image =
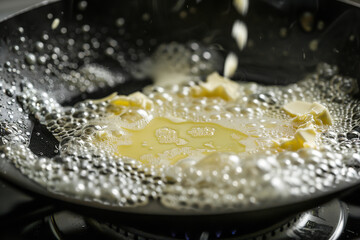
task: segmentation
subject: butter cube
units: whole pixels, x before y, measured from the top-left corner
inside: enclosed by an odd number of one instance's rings
[[[291,116],[298,116],[303,115],[309,112],[311,108],[312,103],[300,101],[293,101],[295,102],[291,102],[283,106],[283,109]]]
[[[316,141],[316,130],[312,127],[308,127],[310,128],[299,129],[295,134],[295,138],[299,144],[305,147],[315,148],[316,146],[315,139]]]
[[[332,125],[332,119],[329,112],[327,108],[322,105],[318,103],[312,103],[300,101],[295,101],[287,104],[283,106],[284,111],[287,113],[291,116],[299,118],[299,117],[302,118],[307,119],[306,115],[312,115],[315,121],[318,125]]]
[[[315,143],[316,137],[316,131],[314,127],[307,127],[309,128],[298,129],[295,134],[293,139],[287,140],[286,140],[280,144],[280,147],[284,149],[293,150],[297,150],[301,148],[316,148],[316,141]]]
[[[125,106],[132,107],[137,107],[146,110],[151,110],[154,106],[153,102],[148,97],[143,94],[139,92],[134,92],[136,93],[133,93],[128,96],[118,96],[114,98],[115,99],[110,102],[110,104],[114,107],[120,106],[119,107]]]
[[[240,96],[239,88],[238,84],[234,82],[219,75],[218,73],[214,72],[207,77],[207,81],[204,83],[200,83],[200,85],[198,86],[194,86],[191,90],[192,95],[195,97],[219,97],[227,101],[232,101],[236,99]]]
[[[320,104],[315,102],[311,106],[311,110],[313,113],[315,119],[321,120],[322,123],[326,125],[331,125],[333,124],[332,119],[329,112],[327,108]]]

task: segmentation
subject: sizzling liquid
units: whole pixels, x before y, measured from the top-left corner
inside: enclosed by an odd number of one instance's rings
[[[133,100],[126,98],[112,104],[108,98],[95,101],[87,100],[72,107],[63,107],[48,95],[29,84],[24,84],[24,91],[18,98],[25,110],[37,118],[60,142],[58,157],[50,158],[36,156],[26,145],[17,144],[7,144],[3,147],[4,155],[16,165],[23,174],[52,191],[88,201],[95,201],[116,206],[136,206],[145,204],[152,199],[158,199],[163,206],[176,209],[213,208],[222,209],[266,203],[270,201],[278,202],[329,190],[340,184],[359,179],[360,142],[359,137],[359,101],[350,95],[356,88],[356,80],[338,75],[337,68],[324,64],[319,66],[318,71],[298,83],[287,86],[263,86],[252,83],[237,83],[221,88],[215,84],[202,84],[186,64],[192,53],[176,43],[162,46],[152,58],[152,66],[144,65],[141,69],[150,71],[150,77],[157,79],[155,73],[161,72],[162,82],[155,81],[155,86],[143,89],[144,96],[137,94]],[[282,138],[291,139],[304,122],[295,122],[282,110],[283,106],[293,101],[318,102],[328,109],[334,122],[332,126],[315,126],[318,121],[311,121],[316,129],[314,143],[316,149],[297,144],[300,148],[284,148],[274,146],[273,142]],[[112,81],[111,74],[99,74],[99,80]],[[212,134],[221,134],[215,139],[227,139],[219,142],[208,141]],[[307,135],[299,134],[298,143],[307,139]],[[173,72],[178,73],[180,81],[173,82]],[[166,152],[168,159],[155,159]],[[212,154],[213,147],[220,149]],[[196,91],[192,91],[192,86],[197,86]],[[203,141],[194,144],[195,139]],[[211,63],[207,69],[213,69]],[[187,148],[187,152],[180,149]]]
[[[285,139],[292,139],[299,124],[293,121],[289,115],[269,117],[265,116],[261,106],[251,103],[242,103],[241,92],[250,92],[249,87],[224,78],[215,73],[208,76],[206,83],[201,82],[197,85],[190,87],[188,96],[184,96],[177,92],[165,90],[162,94],[144,94],[137,92],[127,96],[120,96],[113,94],[103,99],[93,101],[106,106],[101,117],[90,120],[90,124],[98,125],[101,129],[92,136],[92,144],[97,148],[120,157],[127,157],[153,167],[170,166],[175,164],[179,161],[187,159],[199,160],[212,153],[230,153],[245,156],[270,150],[274,153],[283,151],[278,143]],[[244,110],[242,115],[235,115],[241,106]],[[250,118],[248,116],[255,113],[259,114]]]
[[[182,159],[190,157],[195,157],[200,158],[216,151],[221,152],[226,152],[241,153],[246,151],[246,146],[249,141],[255,141],[255,138],[249,136],[235,129],[227,128],[215,123],[193,122],[189,121],[181,122],[174,122],[166,118],[160,117],[154,119],[142,129],[132,130],[134,129],[124,129],[122,134],[107,136],[99,135],[94,142],[95,145],[106,146],[116,145],[116,155],[128,157],[138,160],[144,163],[155,163],[165,159],[168,163],[173,164]]]

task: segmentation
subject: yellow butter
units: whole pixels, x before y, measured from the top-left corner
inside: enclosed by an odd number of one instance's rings
[[[101,133],[94,139],[94,143],[99,146],[113,146],[116,155],[129,157],[140,161],[144,163],[157,163],[164,159],[172,164],[184,158],[200,155],[203,157],[214,152],[226,152],[241,153],[246,151],[246,141],[248,136],[242,132],[213,123],[197,122],[186,121],[180,122],[174,122],[166,118],[157,117],[152,120],[142,129],[133,130],[124,128],[125,136],[116,136],[110,132],[107,134]]]
[[[332,125],[333,123],[332,119],[329,112],[327,108],[322,105],[318,103],[313,103],[311,107],[311,111],[312,115],[314,115],[315,120],[320,120],[323,124],[328,125]]]
[[[312,115],[316,124],[321,125],[332,125],[332,119],[329,112],[327,108],[322,105],[318,103],[312,103],[300,101],[295,101],[287,104],[283,106],[283,108],[290,116],[303,118],[307,118],[306,114],[307,115]]]
[[[322,125],[332,125],[332,119],[329,112],[327,108],[322,105],[318,103],[312,103],[301,101],[295,101],[287,104],[283,106],[283,110],[290,115],[294,117],[292,120],[297,125],[297,129],[293,138],[279,141],[282,142],[279,144],[281,148],[289,150],[297,150],[301,148],[317,148],[316,142],[317,134]]]
[[[289,140],[283,140],[281,144],[280,145],[281,148],[289,150],[297,150],[301,148],[316,148],[316,139],[317,133],[314,127],[312,125],[311,127],[299,129],[296,132],[293,138]]]
[[[214,72],[207,77],[207,81],[203,83],[199,83],[201,85],[192,87],[191,92],[194,97],[219,97],[227,101],[232,101],[238,98],[240,94],[239,90],[239,86],[237,83],[230,80],[219,75],[218,73]]]
[[[309,112],[311,108],[312,103],[300,101],[293,101],[295,102],[291,102],[283,106],[283,108],[288,114],[292,116],[296,116],[303,115]]]
[[[143,94],[139,92],[134,92],[136,93],[133,93],[128,96],[119,96],[113,97],[111,101],[110,102],[110,111],[114,112],[114,113],[118,114],[123,112],[124,107],[135,107],[146,110],[150,110],[153,109],[154,105],[153,101]]]

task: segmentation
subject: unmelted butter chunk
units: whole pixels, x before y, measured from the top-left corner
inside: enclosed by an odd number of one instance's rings
[[[123,112],[124,108],[129,107],[135,107],[146,110],[150,110],[153,109],[154,105],[151,99],[150,99],[145,95],[139,92],[134,92],[136,93],[133,93],[128,96],[120,95],[122,96],[113,96],[110,100],[110,106],[109,110],[115,113],[119,113]]]
[[[329,112],[327,108],[322,105],[318,103],[313,103],[311,107],[311,112],[312,112],[316,113],[313,115],[317,117],[315,119],[321,120],[323,124],[328,125],[332,125],[332,119]]]
[[[215,152],[231,152],[240,153],[246,151],[246,146],[241,142],[247,139],[247,135],[239,131],[221,126],[221,125],[213,123],[195,122],[188,121],[178,122],[174,122],[166,118],[158,117],[150,121],[144,128],[135,130],[123,128],[129,142],[120,141],[121,139],[115,136],[103,138],[99,137],[94,143],[104,146],[115,146],[116,151],[116,155],[129,157],[140,161],[144,163],[153,163],[166,160],[169,164],[173,164],[182,159],[189,157],[201,155],[203,157],[208,154]],[[126,136],[121,136],[122,139]]]
[[[297,150],[301,148],[316,148],[316,139],[317,133],[314,127],[310,127],[306,128],[298,129],[295,134],[293,139],[288,140],[283,140],[281,144],[280,145],[281,148],[289,150]]]
[[[295,101],[287,104],[283,107],[284,111],[291,116],[295,117],[293,120],[294,123],[302,123],[298,126],[294,136],[290,139],[284,139],[280,140],[279,146],[284,149],[291,150],[297,150],[301,148],[317,148],[316,140],[318,133],[323,125],[331,125],[332,121],[331,117],[327,108],[322,105],[318,103],[312,103],[300,101]]]
[[[300,101],[296,101],[288,103],[282,108],[290,115],[296,117],[298,117],[309,114],[313,116],[317,124],[332,125],[332,119],[329,112],[327,108],[322,105],[318,103],[312,103]]]
[[[238,98],[240,94],[239,90],[239,86],[237,83],[223,77],[218,74],[219,73],[214,72],[207,77],[207,81],[205,83],[201,83],[199,84],[201,85],[192,87],[191,92],[194,97],[219,97],[227,101],[232,101]]]
[[[295,102],[291,102],[283,106],[283,108],[289,115],[293,116],[297,116],[302,115],[308,113],[311,108],[312,103],[300,101],[293,101]]]

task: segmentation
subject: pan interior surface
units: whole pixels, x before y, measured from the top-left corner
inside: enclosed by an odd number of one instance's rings
[[[360,177],[358,171],[360,156],[358,91],[356,70],[350,64],[343,68],[344,63],[358,60],[359,56],[353,56],[358,28],[344,29],[346,40],[329,38],[340,31],[338,26],[358,18],[358,11],[334,13],[334,16],[322,15],[320,9],[317,17],[328,24],[326,30],[318,27],[308,31],[296,15],[296,26],[293,17],[284,6],[270,6],[267,1],[256,1],[245,19],[250,32],[248,47],[241,53],[229,33],[235,19],[241,18],[233,7],[231,1],[214,2],[211,5],[196,1],[179,1],[177,5],[168,1],[124,1],[114,11],[97,3],[81,1],[69,4],[62,1],[35,9],[2,23],[3,68],[1,71],[3,95],[2,106],[2,161],[11,162],[24,175],[61,199],[75,199],[75,202],[116,211],[180,215],[238,212],[270,208],[326,195],[338,191],[357,183]],[[237,158],[235,165],[229,165],[229,161],[220,166],[219,171],[191,163],[184,168],[158,168],[147,166],[133,159],[118,157],[106,151],[96,151],[89,147],[89,136],[103,130],[91,121],[106,113],[109,102],[88,100],[106,96],[115,91],[124,96],[140,90],[158,106],[176,102],[172,97],[181,95],[181,99],[177,101],[181,114],[187,114],[188,107],[180,104],[194,99],[183,94],[191,87],[196,86],[212,72],[222,72],[225,55],[232,50],[239,56],[239,68],[234,76],[235,81],[259,82],[242,85],[247,93],[241,101],[229,104],[220,100],[208,108],[209,116],[253,119],[267,115],[284,117],[281,108],[285,104],[296,100],[319,102],[329,109],[335,124],[323,132],[320,138],[324,146],[321,149],[301,149],[296,151]],[[169,79],[181,79],[175,83],[170,80],[168,86],[152,85],[159,72],[166,72]],[[36,28],[25,22],[35,14],[44,25]],[[271,19],[274,28],[265,29],[256,22]],[[222,161],[217,154],[209,161],[218,164]],[[279,11],[290,14],[292,17],[282,18]],[[224,115],[218,115],[219,109],[224,109]],[[314,50],[314,39],[319,46]],[[303,41],[294,41],[299,35]],[[334,57],[334,47],[339,53]],[[347,60],[339,57],[347,54]],[[97,21],[94,21],[93,14],[96,13]]]

